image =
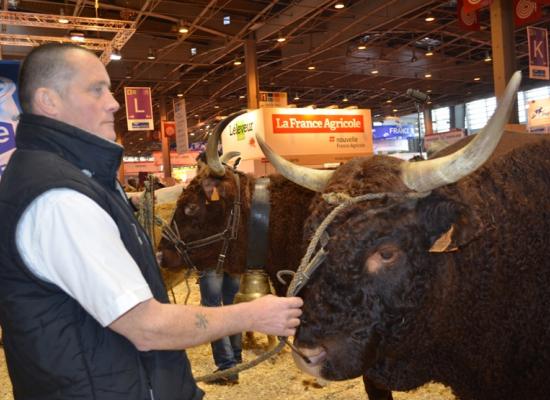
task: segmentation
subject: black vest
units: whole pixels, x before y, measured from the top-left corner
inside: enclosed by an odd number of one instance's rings
[[[17,149],[13,154],[0,182],[0,323],[2,327],[5,352],[16,399],[44,399],[151,400],[195,400],[203,398],[203,392],[195,385],[185,351],[160,351],[140,352],[126,338],[99,324],[74,300],[55,285],[47,283],[35,277],[23,263],[15,243],[15,230],[22,213],[37,196],[52,188],[70,188],[90,197],[111,216],[117,225],[126,248],[138,265],[154,296],[160,302],[169,303],[149,240],[135,219],[126,198],[118,189],[116,174],[122,155],[122,148],[118,145],[71,126],[48,118],[34,115],[21,115],[16,138]],[[58,251],[64,251],[65,243],[59,243]]]

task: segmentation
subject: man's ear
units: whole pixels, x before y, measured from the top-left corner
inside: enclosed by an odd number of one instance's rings
[[[50,88],[44,87],[39,87],[35,92],[33,100],[33,109],[37,115],[38,114],[50,117],[56,117],[59,111],[59,104],[61,99],[58,93],[54,90]]]

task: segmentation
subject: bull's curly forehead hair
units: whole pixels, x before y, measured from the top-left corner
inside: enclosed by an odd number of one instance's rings
[[[33,113],[33,98],[37,89],[44,87],[52,88],[62,95],[66,86],[76,72],[75,66],[71,63],[69,52],[76,51],[83,51],[95,54],[84,48],[70,43],[49,43],[35,48],[27,55],[23,62],[19,71],[18,84],[19,98],[23,112],[28,113]]]

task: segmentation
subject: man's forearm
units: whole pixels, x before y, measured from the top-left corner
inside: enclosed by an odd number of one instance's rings
[[[162,304],[153,299],[143,302],[126,313],[111,324],[109,328],[128,338],[141,351],[155,350],[184,349],[216,340],[222,337],[245,331],[260,331],[265,333],[289,336],[293,334],[295,329],[299,322],[301,299],[295,298],[277,298],[273,296],[267,296],[254,302],[244,303],[221,307],[206,307],[168,304]]]

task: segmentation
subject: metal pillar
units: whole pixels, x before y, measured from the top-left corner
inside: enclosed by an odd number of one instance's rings
[[[514,32],[514,0],[494,0],[490,6],[491,22],[492,56],[493,60],[493,76],[495,92],[495,96],[499,99],[503,94],[507,83],[516,69],[516,62]],[[510,123],[518,123],[518,112],[516,103],[510,117]]]
[[[166,121],[166,99],[163,95],[159,100],[160,122],[161,142],[163,165],[163,170],[164,178],[169,178],[172,176],[170,154],[170,138],[166,136],[164,130],[163,121]]]
[[[248,109],[259,109],[259,78],[257,64],[256,43],[255,34],[251,32],[245,41],[245,60],[247,84],[247,89]]]

